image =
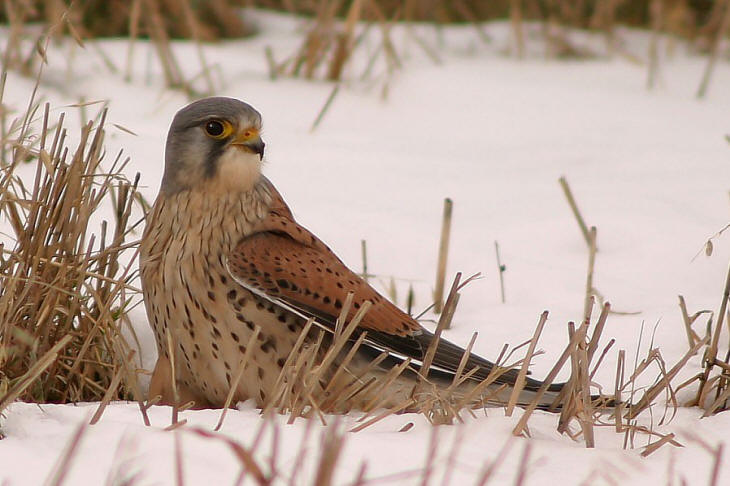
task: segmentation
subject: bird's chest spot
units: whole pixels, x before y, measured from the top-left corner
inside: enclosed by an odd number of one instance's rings
[[[231,278],[218,260],[200,262],[199,271],[190,272],[183,262],[168,271],[175,273],[174,283],[168,287],[170,305],[165,308],[165,321],[174,330],[181,366],[180,378],[187,384],[202,390],[208,400],[214,404],[223,404],[240,367],[245,366],[236,388],[236,400],[253,398],[262,406],[273,393],[280,373],[302,329],[302,319],[263,300],[241,287]]]

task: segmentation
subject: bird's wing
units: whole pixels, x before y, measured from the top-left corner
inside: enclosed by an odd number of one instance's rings
[[[288,218],[274,215],[265,222],[265,229],[243,239],[228,257],[228,269],[232,276],[244,286],[270,300],[275,299],[319,320],[324,324],[333,324],[340,313],[349,291],[354,293],[348,319],[352,318],[365,301],[370,301],[372,306],[362,319],[360,326],[364,329],[402,336],[421,331],[421,326],[413,319],[375,291],[370,285],[349,269],[323,244],[311,233]]]
[[[271,184],[270,189],[274,199],[268,217],[256,228],[254,233],[243,239],[227,257],[228,271],[238,283],[258,295],[305,318],[312,318],[332,331],[348,294],[353,291],[353,300],[348,316],[349,321],[366,300],[373,305],[361,320],[358,332],[367,331],[366,342],[378,351],[385,351],[400,359],[411,358],[416,368],[422,363],[434,336],[410,316],[382,296],[363,279],[352,271],[318,238],[295,221],[288,207]],[[465,350],[441,338],[436,349],[431,368],[450,374],[456,373]],[[471,378],[478,380],[486,379],[494,364],[472,353],[468,359],[465,369],[469,371],[475,367],[480,368]],[[510,369],[495,381],[501,383],[513,383],[517,373]],[[538,383],[528,379],[528,386]]]

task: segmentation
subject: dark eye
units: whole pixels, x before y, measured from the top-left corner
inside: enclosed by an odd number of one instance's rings
[[[224,131],[224,126],[222,122],[215,120],[207,122],[205,126],[205,130],[207,134],[213,137],[218,137],[222,135]]]

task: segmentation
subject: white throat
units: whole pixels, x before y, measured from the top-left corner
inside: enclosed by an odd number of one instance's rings
[[[218,161],[217,173],[214,177],[213,184],[223,190],[245,192],[251,190],[261,177],[261,172],[262,162],[258,154],[247,152],[243,149],[235,146],[229,146],[221,156]]]

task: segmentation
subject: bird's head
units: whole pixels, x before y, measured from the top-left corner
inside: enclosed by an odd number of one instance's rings
[[[246,191],[251,189],[260,178],[265,145],[261,139],[261,116],[253,107],[237,99],[221,97],[212,97],[196,101],[179,110],[173,120],[168,134],[165,156],[165,168],[161,190],[169,194],[197,187],[209,187],[227,191]]]

